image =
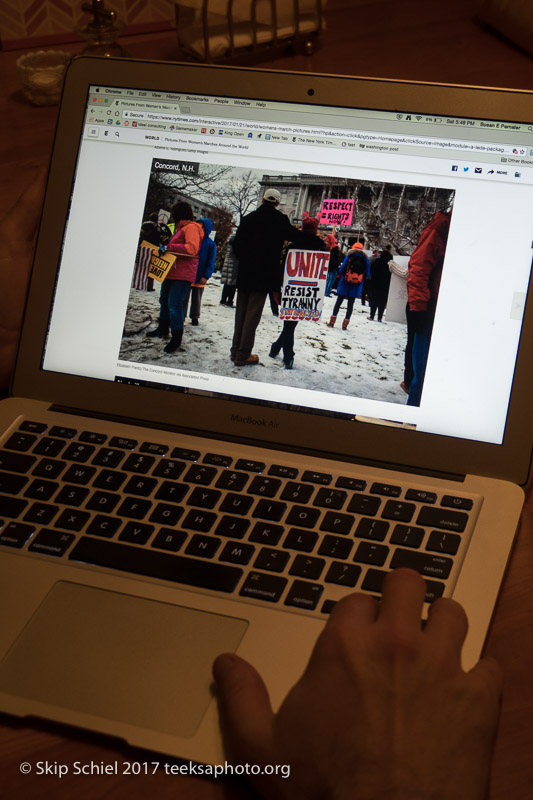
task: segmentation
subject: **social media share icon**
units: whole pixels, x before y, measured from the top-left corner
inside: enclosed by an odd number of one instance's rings
[[[459,171],[458,170],[458,165],[452,165],[451,170],[455,172]]]
[[[475,173],[477,174],[481,174],[482,172],[482,168],[480,167],[476,167],[475,169]]]

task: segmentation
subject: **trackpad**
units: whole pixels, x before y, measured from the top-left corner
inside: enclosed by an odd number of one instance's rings
[[[50,591],[0,665],[0,687],[4,692],[175,736],[190,737],[195,733],[211,700],[211,664],[220,652],[236,650],[248,625],[248,621],[66,582],[59,582]]]

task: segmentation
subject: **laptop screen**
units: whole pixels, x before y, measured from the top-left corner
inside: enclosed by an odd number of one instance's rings
[[[182,94],[95,85],[90,89],[42,367],[47,370],[151,387],[155,405],[162,390],[229,398],[239,401],[398,426],[494,444],[502,443],[532,259],[533,149],[531,127],[510,121],[474,119],[362,108],[321,106],[225,96]],[[252,360],[236,353],[240,293],[265,295],[252,327]],[[198,253],[174,249],[185,222],[175,209],[189,206],[197,242],[204,241],[201,259],[211,261],[202,280]],[[242,237],[251,213],[264,210],[273,222],[262,222],[261,235]],[[267,270],[277,276],[278,287],[246,277]],[[180,322],[184,332],[179,347],[168,352],[169,337]],[[276,245],[281,213],[287,240]],[[177,293],[178,283],[193,284],[189,296]],[[178,294],[182,317],[175,318]]]

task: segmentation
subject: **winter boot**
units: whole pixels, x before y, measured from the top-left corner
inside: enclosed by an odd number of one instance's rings
[[[167,338],[169,333],[169,327],[168,323],[162,323],[160,320],[156,329],[147,333],[147,337],[152,337]]]
[[[175,351],[180,347],[182,339],[183,333],[183,328],[173,330],[169,343],[165,346],[164,351],[167,353],[171,353]]]
[[[342,329],[343,331],[347,329],[350,320],[346,318],[345,318],[342,323]]]
[[[328,327],[333,328],[335,324],[336,320],[336,316],[331,316],[329,321],[327,324]]]

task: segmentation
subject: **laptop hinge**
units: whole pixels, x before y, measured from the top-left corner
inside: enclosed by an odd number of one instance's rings
[[[274,451],[287,452],[287,443],[279,444],[273,442],[267,442],[249,437],[242,437],[222,434],[207,430],[199,430],[158,422],[154,422],[116,415],[102,414],[85,410],[66,407],[58,405],[50,405],[50,411],[130,425],[147,429],[162,430],[175,433],[202,438],[209,438],[213,440],[269,449]],[[321,459],[328,459],[351,464],[397,471],[420,476],[457,482],[465,482],[466,474],[455,473],[431,469],[417,468],[402,463],[384,462],[376,459],[354,458],[342,453],[321,451],[303,447],[292,447],[289,452]]]

